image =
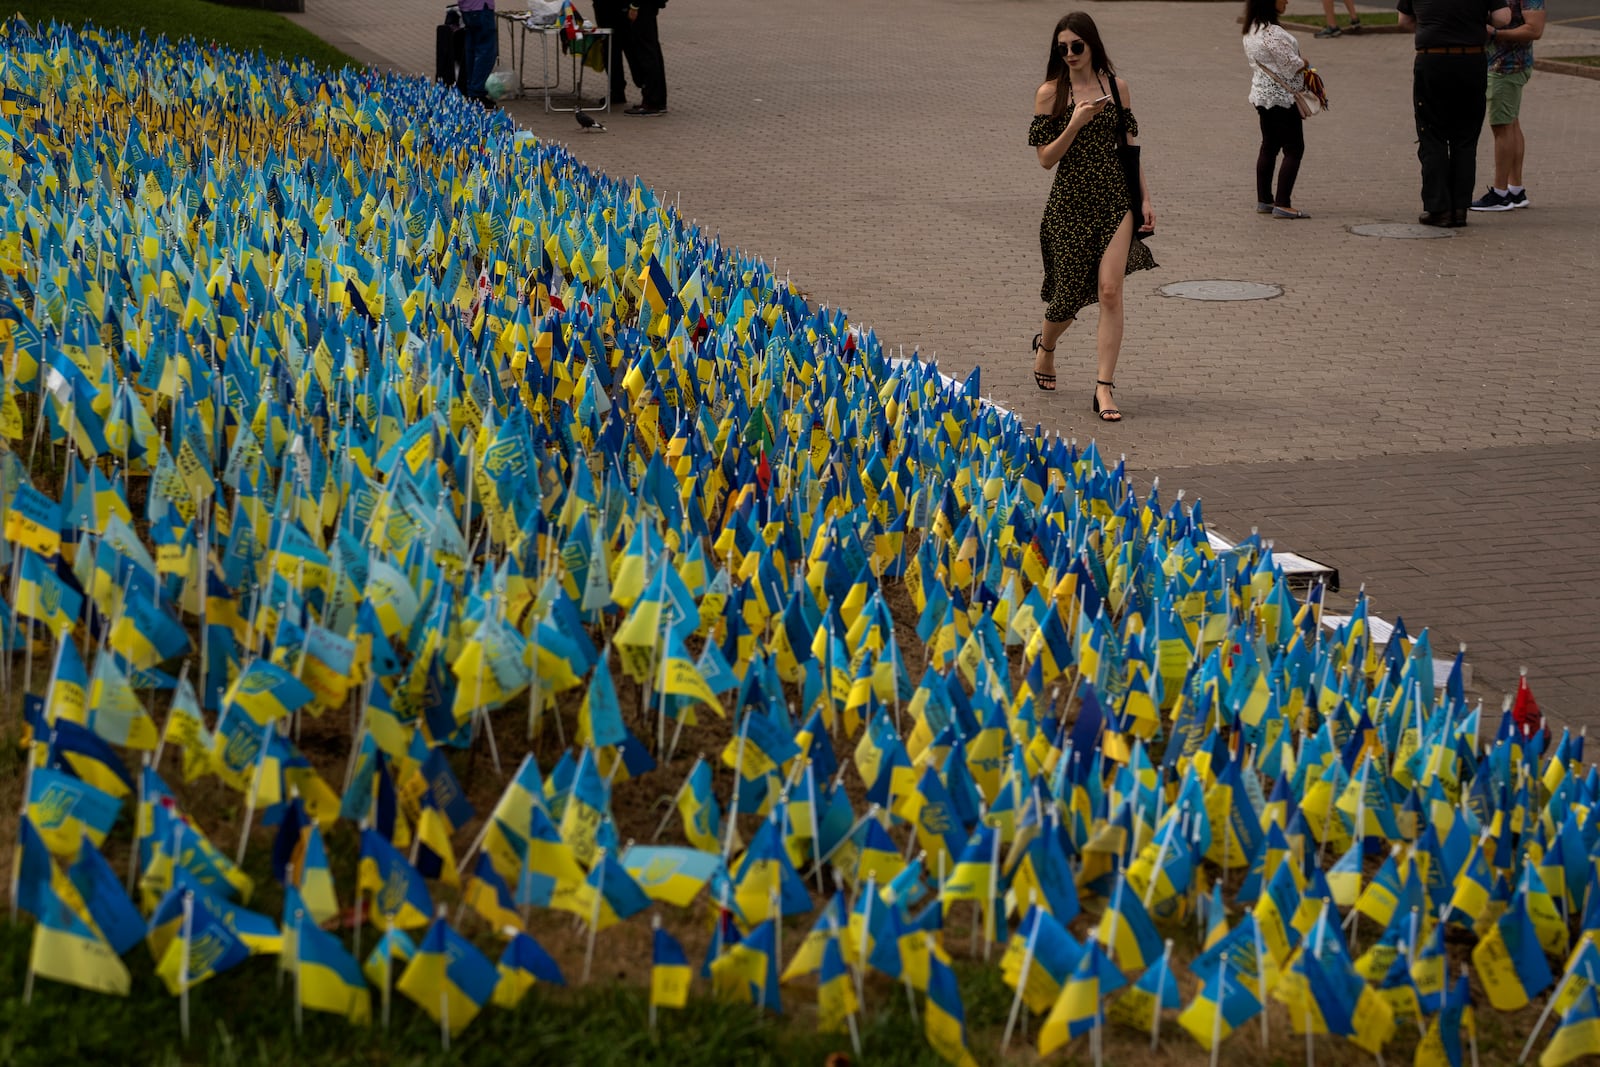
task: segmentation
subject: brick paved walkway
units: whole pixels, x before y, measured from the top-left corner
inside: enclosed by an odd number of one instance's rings
[[[816,0],[803,4],[678,0],[661,17],[672,113],[661,120],[608,116],[609,133],[583,136],[569,115],[545,115],[538,100],[511,103],[512,116],[541,136],[569,141],[593,167],[643,178],[733,242],[791,270],[798,286],[959,375],[979,363],[995,399],[1029,418],[1127,454],[1137,476],[1202,495],[1212,526],[1235,538],[1257,525],[1281,545],[1339,566],[1348,592],[1364,580],[1382,615],[1433,626],[1441,655],[1465,639],[1481,693],[1494,705],[1525,664],[1542,705],[1567,722],[1600,722],[1600,627],[1591,602],[1600,578],[1600,301],[1600,82],[1538,73],[1525,94],[1530,210],[1478,218],[1451,240],[1387,241],[1350,235],[1355,223],[1413,221],[1420,207],[1409,93],[1412,40],[1400,34],[1300,41],[1329,84],[1334,109],[1307,124],[1308,150],[1295,199],[1314,219],[1279,223],[1252,214],[1256,129],[1233,4],[1087,3],[1133,92],[1155,197],[1159,270],[1132,277],[1118,400],[1128,420],[1101,427],[1088,414],[1094,310],[1064,337],[1057,362],[1063,391],[1048,399],[1032,389],[1026,343],[1039,326],[1037,221],[1050,181],[1024,140],[1055,17],[1072,5],[1014,0]],[[430,73],[438,0],[308,0],[302,23],[362,59]],[[1286,295],[1264,303],[1202,304],[1156,296],[1160,284],[1199,277],[1279,282]],[[1600,53],[1600,23],[1551,26],[1540,54]],[[1480,186],[1490,176],[1487,132],[1480,147]]]

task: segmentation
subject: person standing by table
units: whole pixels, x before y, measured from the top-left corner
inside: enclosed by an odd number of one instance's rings
[[[1484,55],[1487,24],[1500,29],[1508,25],[1511,15],[1507,0],[1397,0],[1400,27],[1415,32],[1413,99],[1421,169],[1423,213],[1418,222],[1431,226],[1465,227],[1475,184],[1476,149],[1486,109],[1487,71]]]
[[[1501,211],[1529,207],[1522,176],[1525,144],[1519,116],[1524,87],[1530,78],[1533,66],[1532,43],[1542,37],[1546,17],[1544,0],[1508,0],[1512,16],[1507,30],[1489,29],[1488,91],[1487,96],[1488,118],[1494,142],[1494,181],[1484,195],[1470,205],[1476,211]]]
[[[594,0],[595,23],[600,27],[611,30],[610,46],[607,58],[607,66],[610,83],[611,107],[620,109],[626,105],[626,73],[624,69],[624,53],[630,24],[626,14],[628,5],[626,0]]]
[[[664,61],[658,33],[658,15],[666,0],[629,0],[627,12],[626,51],[627,62],[642,93],[642,104],[624,109],[625,114],[650,117],[665,114],[667,110],[667,90],[664,71]]]
[[[497,106],[489,97],[486,88],[487,77],[493,72],[498,56],[498,32],[494,0],[458,0],[457,6],[462,17],[465,36],[465,67],[462,90],[464,95],[489,107]]]

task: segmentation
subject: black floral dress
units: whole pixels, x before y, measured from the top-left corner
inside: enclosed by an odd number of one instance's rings
[[[1047,303],[1046,319],[1053,322],[1072,320],[1083,306],[1098,302],[1098,265],[1130,206],[1123,172],[1116,146],[1118,128],[1115,103],[1102,108],[1077,134],[1058,165],[1041,224],[1040,237],[1044,271],[1041,299]],[[1043,146],[1055,140],[1069,123],[1072,104],[1058,117],[1044,114],[1034,116],[1029,133],[1029,146]],[[1157,267],[1148,247],[1136,238],[1130,244],[1126,273]],[[1138,124],[1130,109],[1123,108],[1129,133],[1137,137]]]

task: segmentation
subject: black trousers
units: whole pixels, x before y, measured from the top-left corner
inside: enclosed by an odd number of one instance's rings
[[[1259,203],[1270,203],[1286,208],[1292,207],[1292,193],[1304,151],[1304,120],[1294,106],[1264,107],[1257,105],[1262,140],[1256,167],[1257,198]],[[1281,167],[1277,167],[1277,194],[1273,196],[1272,181],[1279,152],[1283,156]]]
[[[624,67],[624,57],[630,24],[626,16],[627,10],[626,0],[595,0],[594,7],[595,22],[599,27],[611,29],[612,33],[607,61],[607,69],[610,80],[610,94],[614,105],[620,105],[625,98],[626,78]]]
[[[658,8],[649,0],[641,0],[637,18],[629,23],[625,45],[627,61],[642,94],[644,107],[664,109],[667,105],[667,90],[664,71],[664,63],[657,26]]]
[[[1483,54],[1450,55],[1418,53],[1414,65],[1414,105],[1422,183],[1421,196],[1425,212],[1464,214],[1469,208],[1475,184],[1476,149],[1486,110],[1487,71]]]

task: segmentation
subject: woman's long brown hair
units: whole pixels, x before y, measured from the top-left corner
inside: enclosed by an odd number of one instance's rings
[[[1059,117],[1065,112],[1070,95],[1070,75],[1066,62],[1059,53],[1057,42],[1062,29],[1069,30],[1085,42],[1088,48],[1092,68],[1095,73],[1115,77],[1114,68],[1108,57],[1096,24],[1087,12],[1075,11],[1061,17],[1051,35],[1049,56],[1045,78],[1046,83],[1054,82],[1056,86],[1056,97],[1051,113],[1052,117]]]

